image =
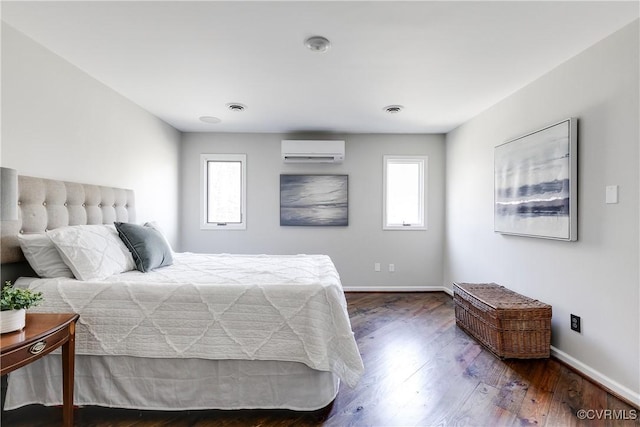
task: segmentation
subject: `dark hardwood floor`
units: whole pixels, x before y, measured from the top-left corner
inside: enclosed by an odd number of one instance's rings
[[[555,360],[499,360],[455,326],[452,298],[443,293],[348,293],[347,297],[352,324],[365,365],[365,374],[354,390],[342,385],[334,403],[327,408],[313,412],[271,411],[195,411],[173,412],[143,411],[85,407],[76,410],[76,426],[116,427],[205,426],[528,426],[640,426],[640,411],[626,404]],[[61,418],[61,409],[33,405],[3,413],[1,426],[58,426]],[[585,413],[587,418],[583,420],[577,415]]]

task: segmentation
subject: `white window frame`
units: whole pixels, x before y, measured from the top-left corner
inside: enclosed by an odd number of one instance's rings
[[[427,230],[427,196],[426,192],[427,186],[428,156],[404,155],[383,155],[383,230],[401,230],[405,231],[420,230]],[[419,202],[420,204],[420,210],[419,214],[422,220],[419,224],[388,224],[387,217],[387,168],[390,163],[407,163],[418,164],[420,169],[419,190],[421,198]]]
[[[201,154],[201,163],[200,172],[201,178],[200,199],[200,229],[207,230],[245,230],[247,221],[246,210],[246,154]],[[209,161],[224,161],[241,162],[241,168],[241,222],[237,223],[212,223],[208,222],[208,217],[207,213],[208,205],[208,168],[207,166]]]

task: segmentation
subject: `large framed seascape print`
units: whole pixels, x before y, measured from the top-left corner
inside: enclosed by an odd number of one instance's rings
[[[280,179],[280,226],[348,226],[348,175],[297,175],[281,174]]]
[[[577,119],[570,118],[515,139],[495,147],[494,169],[495,179],[494,226],[497,233],[571,241],[577,240]]]

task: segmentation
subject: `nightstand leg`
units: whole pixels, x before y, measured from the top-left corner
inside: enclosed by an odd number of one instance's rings
[[[73,413],[74,409],[73,404],[74,380],[75,345],[75,322],[72,322],[69,326],[70,330],[69,339],[62,347],[63,379],[63,425],[66,427],[73,427]]]

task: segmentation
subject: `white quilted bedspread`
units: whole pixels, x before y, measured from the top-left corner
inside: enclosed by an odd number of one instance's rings
[[[324,255],[274,256],[261,255],[222,255],[177,253],[173,265],[145,273],[131,271],[95,281],[80,281],[66,278],[46,279],[19,279],[16,285],[44,292],[44,303],[29,312],[75,312],[81,315],[76,331],[76,354],[101,355],[122,355],[157,358],[184,358],[270,360],[301,362],[314,369],[333,372],[349,385],[354,387],[363,372],[363,365],[351,328],[339,276],[330,258]]]

